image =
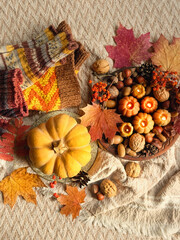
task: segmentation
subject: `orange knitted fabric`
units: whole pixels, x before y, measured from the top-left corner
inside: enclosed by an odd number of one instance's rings
[[[89,54],[84,48],[81,43],[78,42],[79,47],[73,52],[63,59],[62,59],[61,63],[57,62],[53,67],[49,68],[47,72],[35,83],[30,87],[23,91],[23,94],[28,106],[29,110],[39,110],[47,112],[57,110],[68,107],[77,106],[81,103],[80,91],[80,87],[77,78],[77,73],[80,67],[83,63],[89,56]],[[67,34],[72,35],[71,30],[68,24],[64,21],[60,23],[57,29],[57,33],[64,32]]]

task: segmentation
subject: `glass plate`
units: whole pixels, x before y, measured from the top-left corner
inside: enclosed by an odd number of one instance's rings
[[[65,111],[55,111],[46,114],[35,121],[32,126],[31,129],[38,126],[40,124],[47,121],[50,117],[53,117],[59,114],[67,114],[72,117],[76,119],[79,124],[80,122],[79,115],[76,114],[71,112]],[[94,162],[96,158],[98,149],[98,146],[96,142],[92,142],[92,140],[90,144],[91,146],[91,159],[86,166],[82,167],[82,170],[87,172],[90,169]],[[33,170],[34,171],[41,177],[49,181],[52,181],[52,177],[56,174],[49,175],[45,174],[42,172],[37,168],[33,166],[31,161],[30,160],[28,156],[27,159],[27,160],[30,166]],[[60,180],[58,176],[56,179],[57,182],[70,183],[71,181],[71,179],[69,178],[61,179]]]

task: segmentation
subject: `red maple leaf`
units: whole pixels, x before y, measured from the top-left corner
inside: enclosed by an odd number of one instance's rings
[[[93,142],[94,141],[98,139],[102,139],[103,132],[105,136],[106,137],[112,139],[118,130],[116,123],[121,123],[122,121],[119,114],[115,113],[115,109],[101,109],[100,105],[93,103],[93,105],[89,105],[89,104],[84,108],[81,109],[86,113],[81,117],[81,124],[87,127],[90,126],[91,126],[89,133],[90,133]]]
[[[27,155],[28,151],[28,148],[26,142],[26,136],[27,130],[31,127],[27,125],[23,125],[23,121],[21,117],[20,119],[9,120],[5,122],[1,121],[0,122],[0,128],[2,129],[2,133],[0,141],[0,159],[8,161],[13,161],[14,159],[13,155],[16,154],[20,156],[24,156]]]
[[[134,63],[139,64],[143,61],[145,61],[149,59],[151,55],[149,51],[148,50],[151,46],[152,44],[148,41],[150,41],[150,33],[142,34],[139,38],[135,38],[134,36],[133,29],[127,29],[121,25],[120,26],[117,30],[117,34],[114,38],[115,42],[116,42],[116,46],[109,46],[111,45],[105,46],[105,47],[108,53],[109,53],[109,57],[114,60],[114,67],[117,68],[128,67],[133,65]]]

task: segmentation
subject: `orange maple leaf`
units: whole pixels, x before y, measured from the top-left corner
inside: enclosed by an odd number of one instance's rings
[[[68,195],[63,195],[62,193],[58,199],[61,205],[65,205],[65,206],[61,208],[60,212],[61,214],[65,214],[67,216],[71,214],[72,214],[72,218],[74,219],[78,216],[81,209],[81,207],[80,203],[84,203],[84,199],[86,195],[85,190],[85,189],[78,191],[78,188],[67,185],[66,187],[66,191]]]
[[[161,34],[160,38],[154,43],[153,44],[154,52],[151,58],[153,64],[157,65],[157,66],[161,65],[162,67],[160,68],[164,71],[174,72],[178,72],[179,75],[180,73],[180,38],[176,38],[174,37],[172,42],[170,45],[167,39]]]
[[[101,109],[100,105],[96,104],[93,103],[93,105],[89,105],[89,104],[84,108],[81,109],[86,113],[81,117],[81,124],[87,127],[90,126],[91,126],[89,133],[90,133],[93,142],[94,141],[98,139],[102,139],[103,132],[105,136],[105,137],[111,139],[113,138],[118,129],[116,124],[122,122],[122,119],[121,119],[119,114],[115,113],[115,109]]]
[[[3,192],[4,204],[9,204],[11,208],[13,207],[16,202],[17,198],[17,196],[21,195],[27,202],[31,202],[35,204],[37,204],[36,199],[36,194],[33,190],[32,187],[46,187],[46,186],[41,180],[38,175],[34,174],[27,173],[27,167],[23,168],[20,168],[15,170],[8,176],[3,179],[0,183],[0,191],[2,191]]]

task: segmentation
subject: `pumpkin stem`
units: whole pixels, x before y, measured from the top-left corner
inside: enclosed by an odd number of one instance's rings
[[[64,139],[59,139],[61,140],[55,141],[52,143],[52,149],[53,149],[55,153],[60,154],[64,153],[64,151],[66,151],[68,149],[63,140]]]

